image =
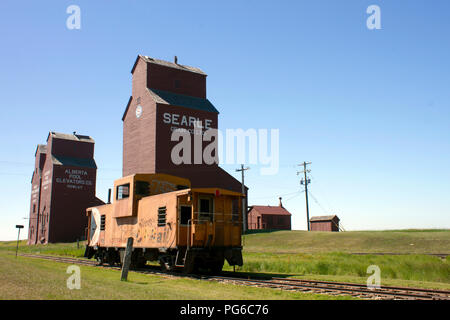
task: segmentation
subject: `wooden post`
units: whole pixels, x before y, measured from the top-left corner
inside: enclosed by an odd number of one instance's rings
[[[125,254],[122,265],[121,280],[122,281],[126,281],[127,279],[129,268],[131,263],[131,259],[133,244],[133,238],[131,237],[129,237],[127,241],[127,245],[126,247]]]
[[[20,229],[24,227],[23,225],[16,225],[16,228],[18,228],[18,236],[16,250],[16,257],[17,259],[18,251],[19,244],[20,234]]]
[[[241,169],[236,169],[236,173],[240,171],[242,175],[242,182],[241,184],[243,197],[242,195],[242,223],[243,221],[242,230],[242,235],[246,233],[248,227],[247,218],[247,212],[246,199],[244,179],[244,171],[251,169],[248,167],[246,168],[245,169],[243,164],[241,164]]]

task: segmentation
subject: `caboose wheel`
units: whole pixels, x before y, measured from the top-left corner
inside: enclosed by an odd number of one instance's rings
[[[182,272],[185,274],[194,274],[199,272],[197,265],[193,263],[191,263],[184,266]]]
[[[170,256],[163,256],[159,258],[159,261],[161,268],[162,271],[172,271],[173,269],[173,265],[172,260]]]
[[[101,257],[97,257],[96,259],[99,266],[102,266],[103,264],[103,259],[102,261]]]
[[[190,274],[195,272],[196,270],[194,261],[189,261],[191,262],[187,262],[184,266],[183,269],[183,273],[186,274]]]
[[[188,253],[185,260],[184,265],[182,272],[185,274],[197,273],[198,271],[198,262],[195,256],[192,252],[188,252]]]
[[[215,274],[220,273],[222,271],[224,263],[224,258],[218,258],[218,259],[210,263],[209,267],[212,273]]]
[[[138,253],[134,254],[134,252],[133,252],[131,260],[131,265],[133,269],[138,268],[144,268],[147,262],[143,255],[139,255]]]
[[[110,266],[114,266],[118,259],[117,254],[114,250],[108,250],[106,253],[106,261]]]
[[[99,266],[103,265],[104,261],[105,261],[104,254],[103,250],[98,250],[95,256],[95,257],[97,261]]]

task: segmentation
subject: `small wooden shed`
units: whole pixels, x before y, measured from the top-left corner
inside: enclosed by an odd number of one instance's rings
[[[248,213],[248,230],[291,230],[291,213],[282,206],[281,197],[279,199],[280,201],[278,206],[262,206],[256,205],[250,206],[250,210]]]
[[[310,220],[310,227],[311,231],[323,231],[334,232],[338,232],[340,231],[339,224],[340,219],[335,215],[330,215],[328,216],[321,216],[311,217]]]

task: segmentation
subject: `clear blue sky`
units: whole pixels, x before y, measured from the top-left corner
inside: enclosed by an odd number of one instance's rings
[[[97,195],[104,200],[114,179],[120,177],[122,162],[122,115],[131,92],[131,68],[137,55],[141,54],[171,61],[177,54],[179,63],[199,67],[207,73],[207,96],[220,112],[219,128],[276,128],[280,130],[280,172],[274,176],[261,176],[256,166],[247,172],[246,183],[250,187],[249,204],[278,204],[278,196],[283,194],[285,208],[293,212],[293,229],[306,229],[304,194],[294,194],[300,190],[296,164],[312,160],[310,193],[311,215],[338,214],[344,227],[349,230],[406,228],[450,228],[450,1],[384,1],[380,0],[304,1],[4,1],[0,3],[0,86],[2,147],[0,151],[0,240],[15,239],[15,224],[28,224],[29,201],[35,148],[38,143],[44,143],[49,131],[86,133],[96,140],[95,156],[98,167]],[[381,30],[370,30],[366,27],[367,7],[373,3],[381,7]],[[81,30],[66,29],[67,8],[71,3],[81,7]],[[223,166],[239,179],[234,166]]]

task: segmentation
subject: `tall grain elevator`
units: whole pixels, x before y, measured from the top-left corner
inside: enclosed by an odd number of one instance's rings
[[[50,132],[47,138],[47,145],[37,145],[35,156],[35,168],[32,175],[32,186],[30,207],[28,244],[63,242],[71,242],[84,238],[87,225],[86,208],[92,206],[103,204],[101,200],[95,197],[96,175],[97,167],[94,158],[94,141],[91,137],[75,134],[66,134],[54,132]]]
[[[139,54],[131,70],[132,78],[132,93],[122,118],[123,124],[123,176],[139,173],[166,173],[189,179],[193,187],[218,187],[234,191],[241,192],[241,183],[221,168],[216,163],[208,164],[202,158],[200,163],[196,162],[192,154],[190,163],[177,164],[172,161],[171,152],[178,141],[172,141],[171,137],[173,130],[182,129],[189,131],[193,142],[196,134],[203,135],[208,128],[218,129],[218,111],[206,96],[206,74],[198,68],[178,64],[175,58],[174,63],[140,55]],[[199,132],[195,127],[195,123],[200,123],[201,127]],[[202,149],[208,144],[202,141]]]

